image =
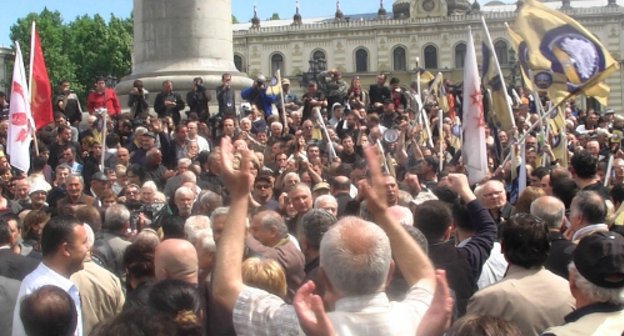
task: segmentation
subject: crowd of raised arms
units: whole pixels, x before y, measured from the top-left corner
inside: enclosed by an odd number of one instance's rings
[[[68,81],[61,81],[53,98],[54,122],[38,131],[28,173],[15,170],[5,152],[0,152],[0,335],[10,335],[572,335],[624,335],[624,169],[624,153],[620,149],[624,127],[624,114],[580,109],[573,100],[565,102],[564,156],[553,153],[553,134],[548,134],[538,112],[540,105],[548,106],[548,97],[535,97],[518,87],[513,106],[514,129],[504,130],[484,126],[488,171],[484,179],[471,185],[463,154],[478,148],[462,148],[462,88],[447,81],[442,103],[425,81],[407,83],[380,73],[373,84],[364,88],[359,77],[344,79],[338,70],[329,70],[305,86],[301,95],[295,94],[288,79],[281,80],[274,95],[265,76],[257,76],[250,87],[235,91],[226,72],[219,87],[206,87],[198,76],[189,92],[176,92],[173,82],[167,79],[153,101],[140,80],[135,81],[126,107],[100,77],[86,98],[75,95]],[[9,121],[0,121],[0,144],[6,146]],[[10,104],[0,92],[1,115],[7,116]]]

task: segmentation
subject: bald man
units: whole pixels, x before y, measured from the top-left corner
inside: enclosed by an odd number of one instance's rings
[[[166,239],[156,247],[155,258],[155,271],[157,280],[175,279],[185,281],[192,284],[198,284],[198,262],[196,249],[191,243],[186,240],[180,239]]]
[[[548,239],[550,243],[550,247],[549,254],[544,266],[548,270],[568,280],[568,265],[572,259],[575,245],[564,237],[559,230],[565,222],[565,206],[562,201],[555,197],[551,196],[542,196],[532,202],[530,208],[530,213],[544,221],[548,229]]]

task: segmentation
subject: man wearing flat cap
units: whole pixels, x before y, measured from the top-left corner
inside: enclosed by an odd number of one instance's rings
[[[576,310],[565,317],[566,323],[561,326],[548,329],[541,335],[621,335],[624,330],[624,237],[617,233],[611,232],[596,232],[581,239],[574,253],[573,261],[569,266],[569,282],[570,290],[576,301]]]

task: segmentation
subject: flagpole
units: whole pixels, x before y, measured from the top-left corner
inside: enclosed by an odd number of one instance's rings
[[[516,127],[515,121],[511,104],[511,100],[507,92],[507,88],[504,77],[502,73],[498,59],[494,47],[484,16],[481,16],[481,20],[485,31],[486,39],[487,37],[489,47],[491,51],[492,57],[494,61],[496,69],[499,75],[501,84],[505,95],[507,108],[513,128],[515,129]]]
[[[101,113],[103,119],[102,136],[102,144],[101,167],[101,171],[104,172],[105,165],[106,149],[107,126],[107,117],[108,113],[106,109],[104,108]]]
[[[421,74],[421,69],[419,63],[419,57],[416,58],[417,70],[417,94],[415,98],[418,105],[418,113],[420,121],[421,126],[425,125],[424,126],[426,132],[428,137],[427,141],[430,147],[433,148],[432,136],[428,120],[428,116],[423,115],[424,109],[424,105],[422,99],[421,82],[420,84]]]
[[[284,93],[281,78],[281,72],[279,68],[278,68],[276,72],[276,76],[277,78],[278,84],[280,87],[280,97],[282,109],[283,129],[283,134],[288,133],[288,126],[286,114],[286,109],[285,104]],[[278,108],[278,112],[279,114],[279,110]]]
[[[439,108],[438,114],[439,138],[439,172],[442,172],[444,163],[444,150],[442,145],[444,140],[443,131],[443,112],[442,108]]]
[[[322,115],[320,111],[320,109],[316,109],[317,115],[320,125],[323,130],[328,142],[329,148],[330,161],[337,157],[333,144],[326,126],[323,120]]]
[[[36,24],[33,19],[31,27],[31,37],[29,67],[29,75],[28,84],[29,88],[28,93],[28,101],[32,102],[32,91],[33,68],[34,60],[35,38],[35,34]],[[33,138],[35,145],[35,152],[36,156],[39,156],[39,150],[38,141],[36,133],[36,128],[34,124],[34,120],[30,117],[29,121],[32,130]],[[32,110],[31,115],[32,117]]]
[[[575,96],[578,92],[575,91],[570,93],[563,99],[558,103],[549,108],[549,110],[545,112],[545,114],[541,116],[539,116],[539,120],[532,124],[526,132],[522,134],[520,138],[519,139],[518,143],[522,143],[529,134],[538,126],[541,121],[547,117],[556,109],[562,104],[569,99]],[[504,165],[510,159],[511,155],[511,153],[509,153],[506,157],[502,165]],[[566,147],[566,152],[567,150],[567,145]]]

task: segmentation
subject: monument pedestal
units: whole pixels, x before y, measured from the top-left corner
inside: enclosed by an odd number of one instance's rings
[[[211,105],[216,104],[215,88],[221,84],[221,75],[226,72],[232,75],[232,87],[237,91],[252,84],[252,80],[236,69],[233,59],[231,8],[231,0],[180,0],[176,1],[164,0],[133,0],[134,31],[133,60],[132,74],[123,78],[116,88],[122,107],[126,108],[128,94],[135,79],[143,80],[144,87],[150,92],[150,103],[152,107],[155,96],[161,91],[163,80],[173,80],[174,90],[182,95],[184,100],[186,92],[192,88],[194,77],[202,77],[205,86],[212,95]]]

